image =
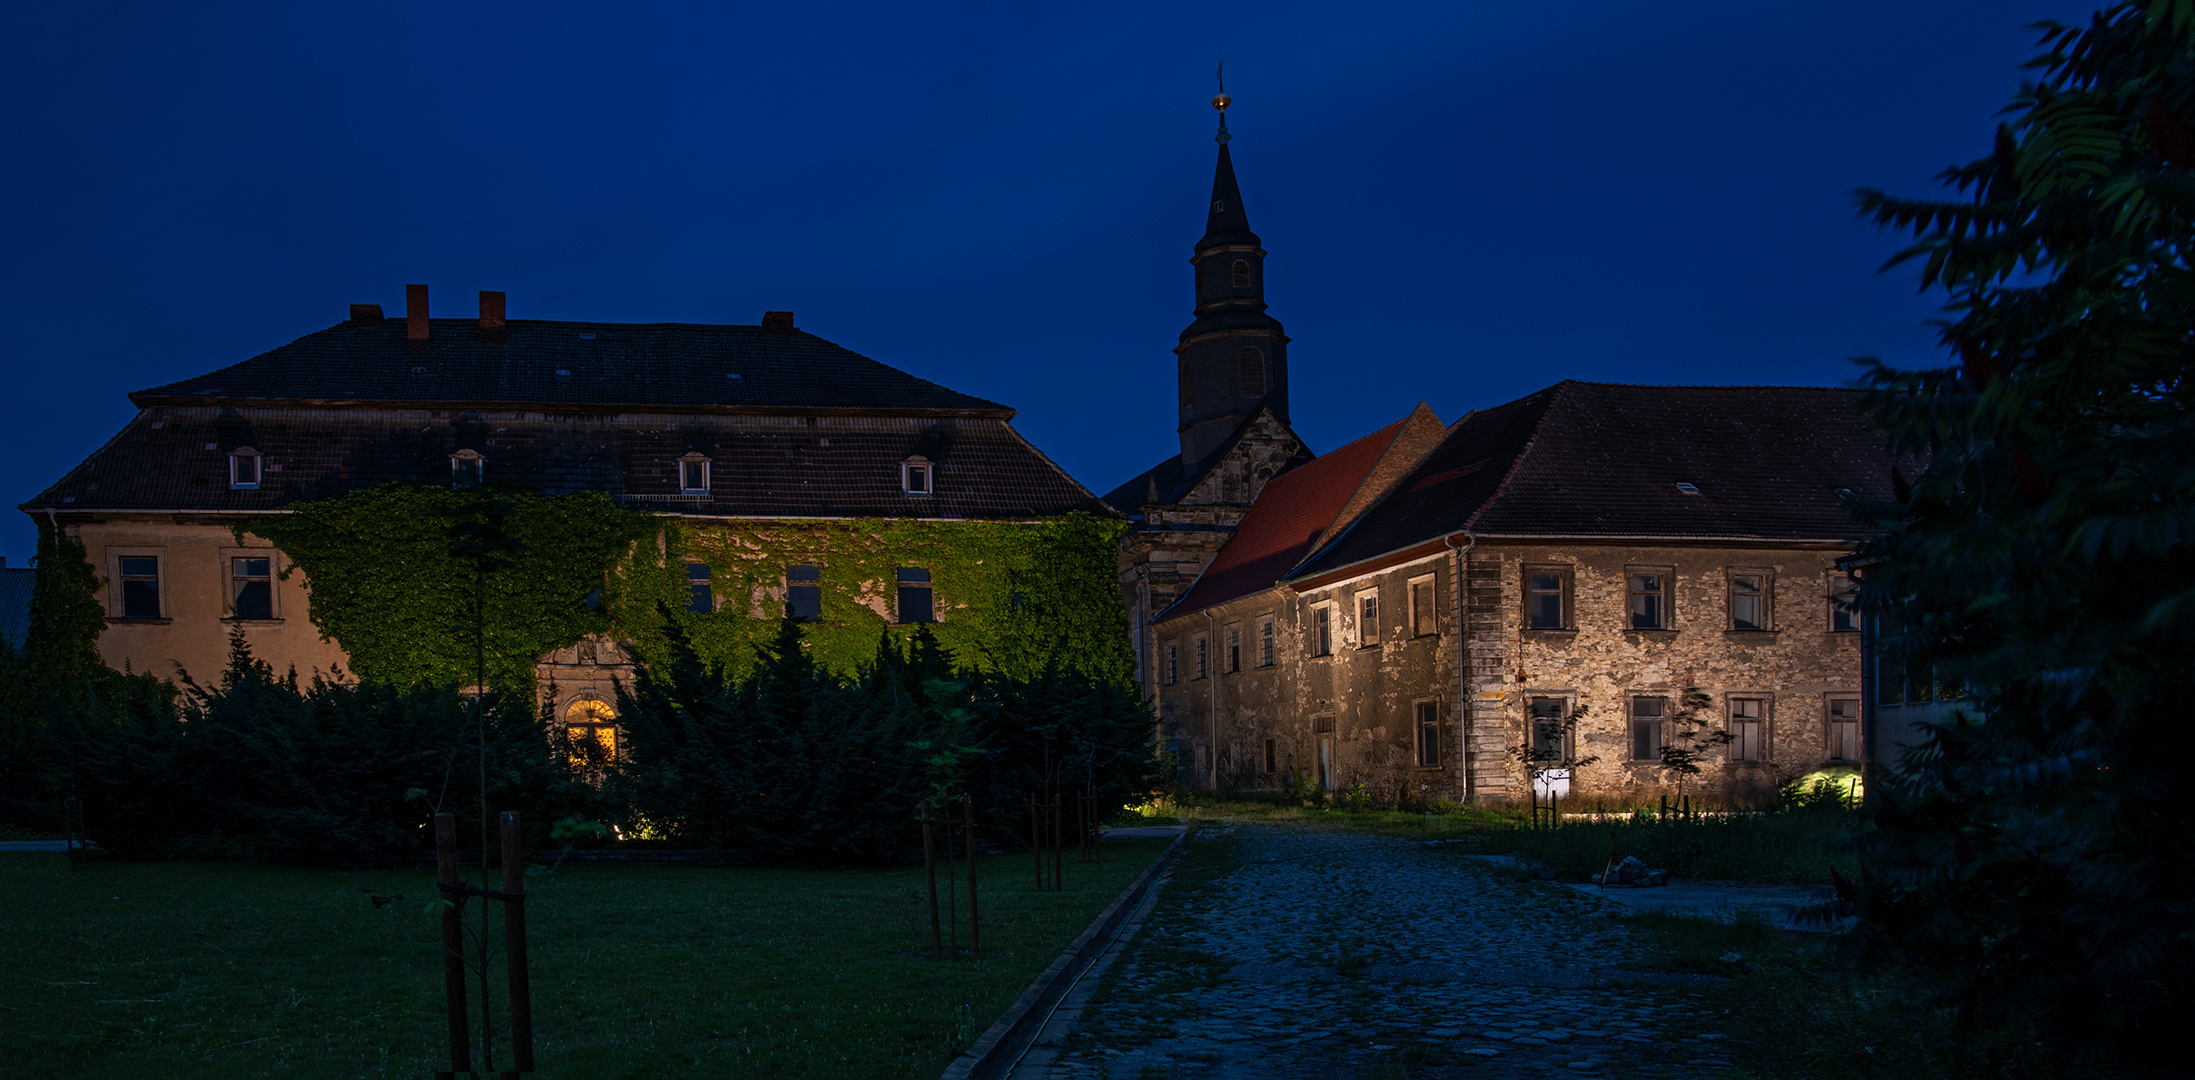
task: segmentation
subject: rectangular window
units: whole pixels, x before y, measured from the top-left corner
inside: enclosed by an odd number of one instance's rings
[[[1438,632],[1437,610],[1435,592],[1435,580],[1431,576],[1412,580],[1408,584],[1412,633],[1418,636],[1434,635]]]
[[[1543,765],[1572,759],[1571,733],[1568,729],[1569,703],[1568,698],[1535,696],[1529,699],[1533,760]]]
[[[1208,677],[1208,639],[1202,635],[1195,635],[1193,639],[1194,679],[1200,680]]]
[[[1904,703],[1906,668],[1902,656],[1886,651],[1878,656],[1876,689],[1878,704],[1895,706]]]
[[[1267,738],[1263,742],[1264,773],[1273,774],[1277,772],[1277,747],[1275,739]]]
[[[1526,610],[1525,625],[1527,629],[1566,629],[1570,628],[1569,603],[1571,575],[1568,567],[1527,567],[1524,572]]]
[[[1663,743],[1663,729],[1667,700],[1659,697],[1632,697],[1630,701],[1630,737],[1631,759],[1635,761],[1656,761],[1660,760]]]
[[[1164,680],[1165,685],[1176,685],[1178,676],[1178,664],[1177,647],[1175,643],[1170,642],[1165,646]]]
[[[1371,647],[1379,645],[1381,640],[1379,621],[1379,601],[1377,592],[1360,593],[1357,598],[1358,612],[1358,637],[1360,646]]]
[[[230,487],[237,489],[255,489],[260,486],[261,472],[261,460],[257,454],[248,450],[230,454],[229,459],[231,476]]]
[[[1272,667],[1275,662],[1275,646],[1274,621],[1269,617],[1259,619],[1259,667]]]
[[[119,556],[117,560],[120,582],[121,618],[159,618],[163,616],[161,600],[160,559],[155,556]]]
[[[274,618],[271,557],[237,557],[231,559],[231,611],[234,618],[246,620],[270,620]]]
[[[706,614],[716,610],[711,585],[711,571],[707,565],[700,563],[688,563],[686,569],[689,582],[689,601],[688,610],[693,613]]]
[[[899,624],[926,624],[935,622],[934,600],[930,575],[926,568],[903,567],[897,570]]]
[[[1728,608],[1730,621],[1729,628],[1735,631],[1759,631],[1769,629],[1769,601],[1772,595],[1770,575],[1762,573],[1733,573],[1728,578]]]
[[[682,460],[679,464],[681,492],[688,494],[706,494],[710,488],[709,477],[709,462],[705,460]]]
[[[1730,703],[1730,754],[1733,761],[1757,762],[1765,760],[1766,700],[1759,698],[1731,698]]]
[[[786,567],[785,575],[787,603],[793,618],[805,622],[819,621],[822,617],[820,568],[811,564]]]
[[[908,494],[925,495],[933,493],[933,471],[931,463],[919,456],[902,463],[903,477],[903,490]]]
[[[1423,701],[1416,703],[1417,763],[1418,767],[1438,767],[1441,763],[1440,740],[1440,710],[1438,701]]]
[[[1627,574],[1629,599],[1629,627],[1633,629],[1665,629],[1670,625],[1668,597],[1670,574],[1657,572],[1631,572]]]
[[[1833,697],[1827,701],[1827,752],[1830,760],[1844,762],[1861,760],[1860,727],[1860,700],[1856,697]]]
[[[1333,650],[1333,608],[1329,603],[1312,608],[1312,622],[1310,638],[1311,656],[1330,656]]]
[[[1242,670],[1241,659],[1241,638],[1239,626],[1230,626],[1225,629],[1225,647],[1222,659],[1224,672],[1229,674],[1238,673]]]
[[[1828,601],[1829,629],[1835,633],[1857,633],[1861,630],[1858,582],[1848,574],[1832,572],[1829,579]]]

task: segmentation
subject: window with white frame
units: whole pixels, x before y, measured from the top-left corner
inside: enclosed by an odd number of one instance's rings
[[[154,552],[115,554],[113,561],[115,580],[115,615],[123,619],[158,619],[165,618],[162,557]]]
[[[934,464],[924,457],[917,455],[904,460],[901,464],[903,492],[910,495],[931,495],[934,491]]]
[[[1270,616],[1261,616],[1258,621],[1258,667],[1274,667],[1276,655],[1274,619]]]
[[[1730,760],[1742,762],[1758,762],[1766,760],[1766,743],[1768,712],[1768,700],[1761,697],[1732,697],[1729,701],[1730,723]]]
[[[1727,577],[1729,629],[1735,631],[1763,631],[1771,629],[1771,603],[1773,592],[1773,576],[1765,570],[1732,570]]]
[[[1408,580],[1408,591],[1412,634],[1418,636],[1438,634],[1438,620],[1435,578],[1429,575]]]
[[[239,447],[228,454],[229,476],[229,487],[233,489],[257,489],[261,483],[263,461],[258,452],[250,447]]]
[[[1826,703],[1827,753],[1829,760],[1840,762],[1856,762],[1862,760],[1861,731],[1861,702],[1860,697],[1839,695],[1828,698]]]
[[[679,486],[681,494],[707,494],[711,487],[711,460],[698,452],[692,452],[683,456],[678,463]]]
[[[240,620],[274,620],[273,559],[268,555],[231,556],[228,560],[230,571],[230,616]]]
[[[1379,596],[1377,590],[1358,593],[1356,597],[1358,644],[1363,647],[1377,647],[1381,642]]]

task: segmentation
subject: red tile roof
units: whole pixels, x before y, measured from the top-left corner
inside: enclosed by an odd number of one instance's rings
[[[1166,618],[1200,610],[1269,588],[1303,559],[1382,458],[1407,423],[1407,417],[1272,479],[1266,484],[1225,545],[1184,596],[1159,617]]]

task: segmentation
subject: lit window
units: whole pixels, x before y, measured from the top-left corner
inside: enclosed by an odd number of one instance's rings
[[[1828,700],[1827,733],[1828,759],[1835,761],[1861,761],[1860,728],[1860,700],[1855,697],[1837,697]]]
[[[679,473],[680,489],[682,494],[707,494],[710,489],[710,460],[697,453],[689,453],[679,460]]]
[[[902,462],[903,492],[912,495],[928,495],[934,492],[933,464],[921,456],[916,456]]]
[[[1366,647],[1377,647],[1381,642],[1379,600],[1377,592],[1360,593],[1357,598],[1358,608],[1358,636],[1360,645]]]
[[[1526,629],[1567,629],[1569,625],[1569,603],[1570,571],[1565,567],[1527,568],[1524,573],[1526,598]]]
[[[710,568],[702,563],[694,562],[686,564],[686,570],[689,581],[689,612],[699,614],[708,614],[716,609],[711,585],[712,577]]]
[[[1246,288],[1250,286],[1250,267],[1246,260],[1236,260],[1232,266],[1232,286],[1236,288]]]
[[[1439,703],[1435,701],[1424,701],[1416,703],[1417,763],[1419,767],[1437,767],[1441,764]]]
[[[786,588],[786,599],[792,617],[803,622],[819,621],[822,616],[822,593],[819,567],[810,564],[787,567],[785,572]]]
[[[1766,700],[1758,698],[1732,698],[1730,704],[1731,759],[1737,761],[1756,762],[1765,760]]]
[[[461,449],[450,457],[453,485],[461,487],[476,486],[484,482],[485,457],[478,452],[468,449]]]
[[[162,618],[160,560],[155,556],[121,556],[116,559],[120,582],[121,618]]]
[[[1633,629],[1665,629],[1668,625],[1668,608],[1667,595],[1668,575],[1660,573],[1631,573],[1627,575],[1629,586],[1629,627]]]
[[[935,623],[934,601],[930,575],[926,569],[904,567],[897,570],[899,623],[904,624]]]
[[[231,594],[233,618],[243,620],[270,620],[274,617],[271,567],[272,559],[267,557],[235,557],[230,560],[232,585]]]
[[[597,772],[616,761],[618,752],[618,738],[615,709],[603,701],[583,700],[571,703],[564,716],[569,758],[574,767],[584,772]]]
[[[1658,697],[1632,697],[1630,701],[1630,740],[1632,761],[1656,761],[1660,760],[1663,743],[1663,728],[1666,710],[1666,699]]]
[[[1255,347],[1244,347],[1238,354],[1239,373],[1242,393],[1246,395],[1263,395],[1266,391],[1267,380],[1264,353]]]
[[[1769,626],[1769,600],[1772,594],[1770,586],[1771,579],[1767,574],[1749,573],[1745,574],[1732,574],[1729,578],[1729,604],[1730,629],[1741,631],[1767,630]]]
[[[260,486],[262,471],[262,462],[258,452],[249,448],[238,448],[230,453],[228,457],[230,476],[229,486],[233,489],[255,489]]]

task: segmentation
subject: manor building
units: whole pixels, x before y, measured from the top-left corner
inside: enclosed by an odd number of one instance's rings
[[[1285,333],[1265,309],[1262,247],[1244,212],[1223,115],[1207,229],[1194,248],[1196,315],[1177,343],[1179,451],[1109,492],[1106,501],[1132,518],[1120,555],[1120,587],[1161,738],[1176,754],[1183,781],[1208,788],[1275,789],[1307,778],[1332,791],[1360,783],[1380,801],[1524,801],[1531,793],[1642,801],[1675,787],[1685,756],[1701,771],[1681,777],[1691,791],[1750,797],[1822,767],[1858,766],[1868,755],[1862,705],[1863,652],[1850,581],[1838,567],[1860,536],[1841,502],[1846,491],[1881,497],[1890,486],[1890,457],[1845,390],[1794,387],[1656,387],[1567,382],[1445,425],[1426,407],[1320,458],[1289,427]]]
[[[385,318],[378,305],[353,305],[349,319],[218,371],[129,395],[139,411],[110,441],[20,509],[79,540],[104,584],[108,621],[98,645],[110,665],[167,676],[214,677],[224,666],[232,629],[278,671],[337,673],[349,659],[311,620],[312,582],[282,551],[237,526],[306,501],[391,483],[509,485],[549,495],[598,490],[622,505],[696,526],[739,522],[764,540],[724,549],[740,562],[742,591],[729,590],[722,559],[694,557],[684,569],[695,614],[774,621],[789,602],[801,618],[947,626],[1005,598],[957,586],[949,568],[906,557],[881,580],[854,580],[828,557],[777,554],[765,539],[877,521],[912,531],[981,521],[1005,529],[1105,507],[1012,428],[1013,409],[929,382],[798,329],[790,312],[768,312],[759,325],[643,324],[506,319],[503,293],[481,292],[477,318],[429,317],[427,287],[411,285],[403,319]],[[634,660],[625,642],[585,639],[540,658],[541,684],[557,714],[597,735]]]

